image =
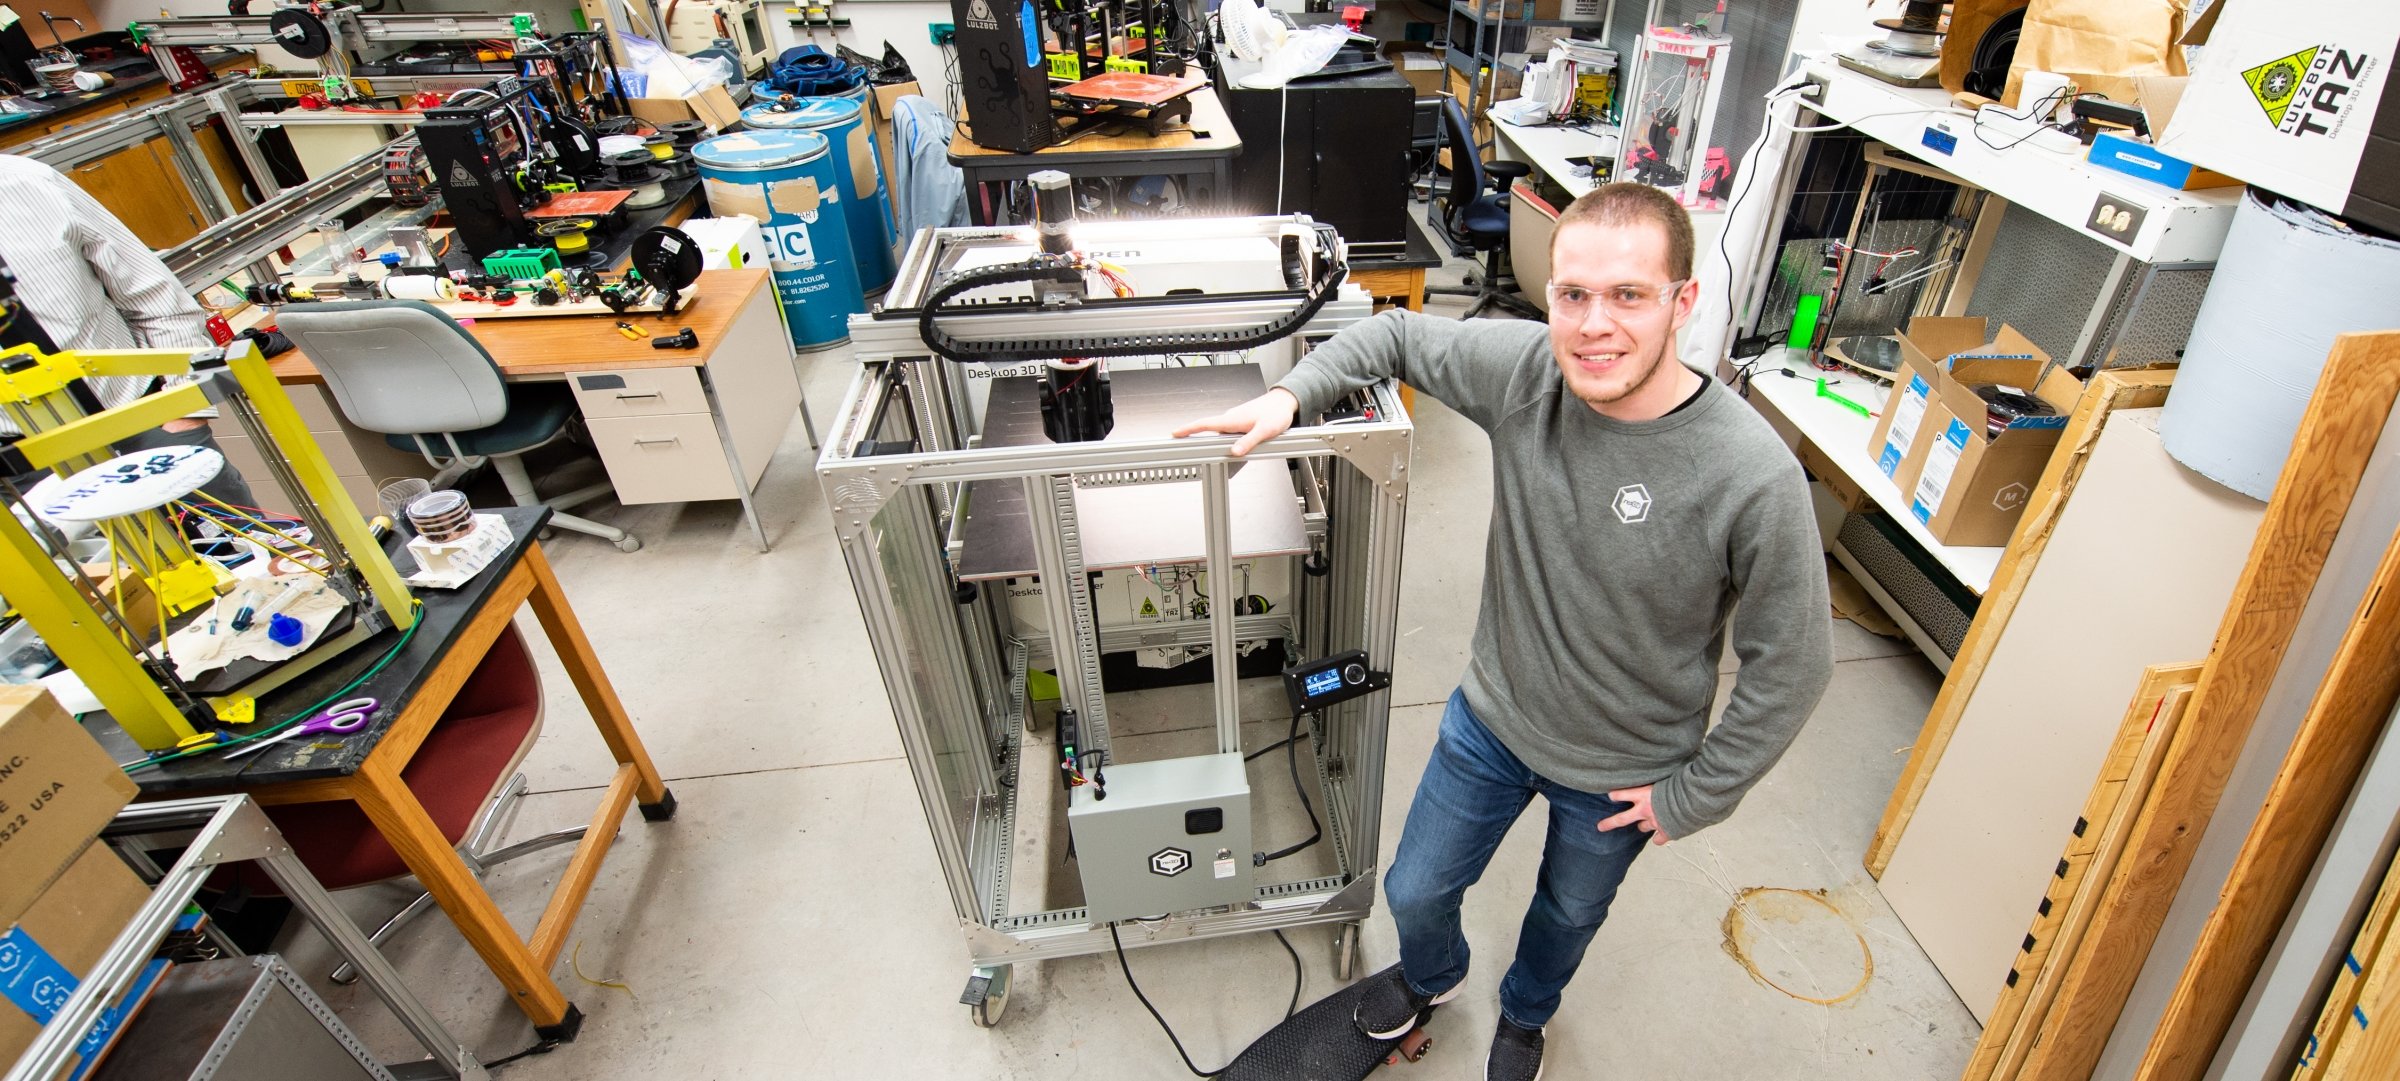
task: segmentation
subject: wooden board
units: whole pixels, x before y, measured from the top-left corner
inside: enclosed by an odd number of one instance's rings
[[[2400,691],[2400,543],[2398,536],[2387,546],[2372,585],[2361,600],[2326,677],[2320,685],[2160,1023],[2155,1030],[2137,1078],[2141,1081],[2200,1081],[2363,770]]]
[[[2121,864],[2045,1024],[2044,1038],[2021,1076],[2035,1081],[2086,1081],[2094,1068],[2170,907],[2292,638],[2400,390],[2400,331],[2342,334],[2326,363],[2189,709],[2183,737],[2175,742]]]
[[[2374,961],[2379,970],[2396,963],[2385,950],[2396,915],[2400,915],[2400,860],[2394,860],[2387,870],[2373,904],[2362,923],[2337,974],[2291,1081],[2331,1081],[2331,1066],[2345,1045],[2362,1032],[2357,1021],[2367,965]],[[2349,1055],[2357,1055],[2354,1046]]]
[[[2073,500],[2063,509],[2047,543],[2047,555],[2024,584],[2008,633],[1986,659],[1987,667],[1879,885],[1889,905],[1951,985],[1988,1026],[1991,994],[2016,962],[2027,914],[2050,886],[2060,837],[2073,825],[2107,759],[2121,719],[2146,664],[2207,655],[2214,620],[2228,602],[2264,507],[2192,472],[2168,456],[2156,431],[2162,410],[2115,410],[2092,451]]]
[[[2059,514],[2069,500],[2111,411],[2162,405],[2173,378],[2172,370],[2103,372],[2087,387],[2034,491],[1939,692],[1885,810],[1863,864],[1871,875],[1881,878],[2012,616],[2023,590],[2042,557]]]
[[[2193,663],[2148,668],[2120,726],[2108,760],[2093,787],[2021,947],[1962,1081],[1999,1081],[2014,1075],[2038,1029],[2102,887],[2112,873],[2126,836],[2169,745],[2201,665]]]

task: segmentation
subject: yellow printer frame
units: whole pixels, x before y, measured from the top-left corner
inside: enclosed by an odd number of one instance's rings
[[[154,659],[145,662],[146,638],[66,550],[43,544],[14,513],[0,513],[0,590],[131,737],[147,751],[168,750],[208,736],[208,718],[243,724],[254,719],[256,698],[388,627],[405,630],[416,620],[412,595],[254,343],[241,339],[221,350],[88,350],[45,353],[27,344],[0,351],[0,406],[25,435],[14,447],[32,467],[67,476],[116,456],[113,443],[211,407],[235,419],[251,438],[329,563],[326,578],[346,584],[358,616],[347,632],[329,637],[231,691],[196,696],[175,679],[164,649],[167,617],[212,601],[222,572],[207,564],[160,509],[131,516],[109,538],[139,539],[143,567],[111,567],[116,577],[138,568],[157,598],[159,643]],[[226,366],[99,413],[86,414],[68,388],[78,379],[120,376],[176,379],[223,356]],[[48,529],[28,507],[27,519]]]

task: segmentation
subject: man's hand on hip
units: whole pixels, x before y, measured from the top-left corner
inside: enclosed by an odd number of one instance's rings
[[[1598,829],[1604,832],[1628,826],[1634,826],[1651,835],[1651,843],[1664,846],[1670,839],[1660,827],[1652,806],[1652,785],[1607,792],[1609,799],[1630,804],[1629,808],[1598,823]]]
[[[1296,396],[1283,388],[1277,387],[1226,412],[1184,425],[1170,434],[1178,438],[1202,432],[1241,435],[1230,450],[1235,457],[1245,456],[1254,447],[1283,433],[1291,426],[1299,406]]]

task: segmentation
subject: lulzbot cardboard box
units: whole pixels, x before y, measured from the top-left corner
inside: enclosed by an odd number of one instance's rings
[[[1935,361],[1942,374],[1919,434],[1922,452],[1914,482],[1902,488],[1909,498],[1909,511],[1943,545],[2005,546],[2061,437],[2084,387],[2062,368],[2052,368],[2048,355],[2005,324],[1989,346]],[[2048,404],[2048,415],[1997,415],[1975,388],[1992,386]],[[1984,358],[1976,354],[2008,356],[2012,359]]]
[[[77,857],[87,845],[138,792],[135,785],[96,740],[84,731],[47,690],[35,685],[0,685],[0,923],[16,920]]]
[[[1928,447],[1924,436],[1930,406],[1937,400],[1942,374],[1938,360],[1951,354],[1980,348],[1986,341],[1986,321],[1978,318],[1920,317],[1913,319],[1901,337],[1901,365],[1895,370],[1893,385],[1876,419],[1867,449],[1869,460],[1904,493],[1910,491]]]
[[[0,1062],[14,1062],[31,1044],[151,896],[149,888],[104,844],[87,839],[65,868],[0,935]],[[105,1054],[166,967],[166,961],[152,961],[94,1022],[58,1077],[67,1078]]]
[[[2157,151],[2386,230],[2400,230],[2400,109],[2390,71],[2400,50],[2400,5],[2337,0],[2223,0],[2194,23],[2182,43],[2203,46],[2169,122],[2153,133]]]

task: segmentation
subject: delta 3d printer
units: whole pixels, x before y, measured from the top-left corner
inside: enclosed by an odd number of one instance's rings
[[[1013,963],[1111,950],[1113,931],[1129,946],[1340,922],[1335,967],[1347,979],[1375,892],[1387,719],[1399,576],[1411,428],[1393,383],[1369,387],[1237,460],[1230,436],[1168,437],[1171,430],[1259,395],[1310,347],[1371,313],[1332,230],[1301,217],[1070,224],[1063,213],[1064,177],[1036,178],[1042,221],[1031,227],[929,230],[916,236],[884,305],[850,324],[860,367],[818,463],[824,490],[974,968],[963,1000],[978,1025],[1001,1017]]]

